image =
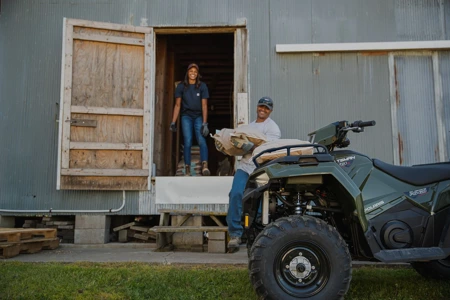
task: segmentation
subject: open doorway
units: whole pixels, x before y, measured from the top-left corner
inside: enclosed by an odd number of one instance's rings
[[[180,171],[183,165],[183,139],[179,119],[177,122],[178,130],[175,134],[168,130],[172,116],[174,104],[174,94],[176,83],[183,80],[188,65],[194,62],[200,66],[201,81],[207,84],[210,97],[208,101],[208,116],[209,130],[213,134],[221,128],[234,128],[234,76],[235,68],[234,57],[235,47],[234,43],[235,35],[231,32],[223,33],[181,34],[156,34],[155,83],[155,108],[154,115],[155,119],[153,159],[155,171],[154,176],[170,176],[183,175]],[[216,150],[212,138],[208,136],[207,140],[209,156],[208,162],[211,176],[222,175],[232,175],[234,161]],[[195,165],[195,157],[199,152],[195,139],[192,151],[192,160]],[[224,164],[230,165],[228,169]]]

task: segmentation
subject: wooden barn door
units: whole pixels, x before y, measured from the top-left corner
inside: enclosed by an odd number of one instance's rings
[[[152,136],[154,84],[154,36],[152,28],[136,27],[132,26],[70,19],[64,19],[60,115],[57,189],[94,190],[148,190],[151,173],[152,157]]]

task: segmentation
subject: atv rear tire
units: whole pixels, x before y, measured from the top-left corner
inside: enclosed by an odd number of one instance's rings
[[[348,290],[352,275],[351,258],[346,244],[336,230],[320,219],[307,216],[293,216],[282,218],[267,226],[257,237],[250,251],[249,272],[251,282],[257,294],[264,299],[297,299],[301,298],[316,299],[342,299]]]
[[[418,273],[424,277],[434,279],[442,280],[446,280],[450,279],[450,256],[445,259],[441,260],[435,260],[427,262],[412,262],[411,265]]]

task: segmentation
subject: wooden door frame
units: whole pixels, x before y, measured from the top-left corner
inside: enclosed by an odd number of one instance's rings
[[[234,80],[233,89],[233,124],[236,129],[239,125],[248,124],[249,120],[249,102],[248,71],[248,43],[247,28],[242,25],[237,25],[235,26],[197,26],[175,27],[153,27],[154,36],[153,39],[155,44],[157,34],[165,35],[196,34],[209,34],[232,33],[234,34],[234,72],[233,76]],[[153,78],[155,78],[155,74],[153,74]]]

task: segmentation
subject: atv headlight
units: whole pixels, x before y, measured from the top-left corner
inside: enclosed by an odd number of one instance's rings
[[[257,187],[260,187],[266,185],[269,181],[269,176],[265,172],[259,175],[255,178],[255,181],[257,185]]]

